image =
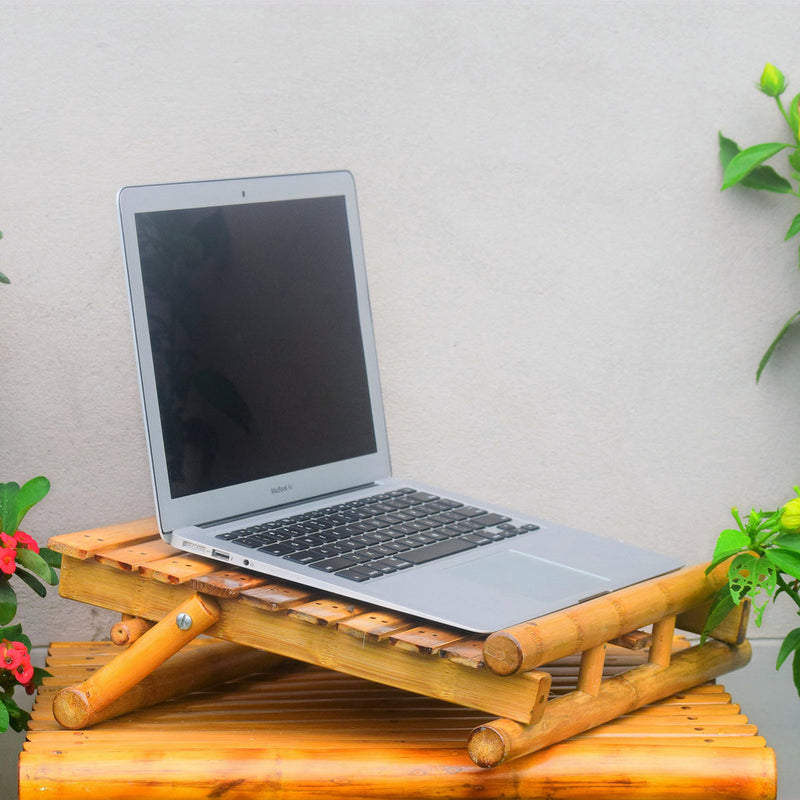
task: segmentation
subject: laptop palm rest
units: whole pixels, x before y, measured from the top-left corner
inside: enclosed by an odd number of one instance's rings
[[[579,598],[603,592],[609,585],[609,579],[515,550],[510,550],[443,569],[443,575],[472,582],[476,587],[485,586],[498,591],[504,591],[535,600],[551,603],[566,599]]]

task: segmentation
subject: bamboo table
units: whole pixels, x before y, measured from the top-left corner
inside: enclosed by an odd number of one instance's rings
[[[217,563],[173,549],[156,536],[154,520],[147,520],[54,537],[48,545],[63,555],[60,588],[62,596],[123,613],[123,620],[112,629],[112,640],[131,646],[86,680],[61,690],[54,700],[54,716],[65,728],[82,729],[130,710],[210,685],[241,668],[208,661],[207,668],[175,669],[171,678],[147,679],[154,669],[202,633],[248,647],[233,660],[250,670],[254,659],[265,669],[286,657],[490,714],[470,731],[466,748],[475,765],[490,768],[557,743],[654,702],[706,682],[747,663],[751,649],[745,638],[747,615],[737,608],[704,644],[673,652],[674,629],[699,632],[711,598],[724,579],[724,569],[705,576],[704,564],[689,568],[484,637],[433,627],[417,620],[239,570],[220,569]],[[554,674],[543,666],[565,658],[579,659],[576,686],[566,693],[555,692]],[[607,675],[607,650],[610,643],[645,654],[618,675]]]
[[[657,800],[765,800],[776,797],[775,755],[721,685],[703,685],[659,701],[547,749],[488,771],[472,764],[461,744],[472,728],[490,720],[490,715],[343,674],[291,661],[265,675],[250,676],[110,720],[83,731],[64,730],[53,718],[52,703],[57,691],[77,681],[87,681],[115,657],[116,646],[108,642],[51,644],[47,664],[51,674],[37,696],[27,740],[20,758],[20,800],[48,797],[56,800],[144,798],[151,800],[191,800],[202,796],[230,800],[298,800],[312,798],[427,800],[434,797],[521,800]],[[224,658],[229,643],[197,640],[175,657],[186,668]],[[559,693],[574,691],[581,659],[568,658],[549,668]],[[606,675],[643,664],[646,653],[610,647]]]

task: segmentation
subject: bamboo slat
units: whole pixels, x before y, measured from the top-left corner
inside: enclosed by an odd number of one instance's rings
[[[19,800],[46,797],[61,800],[82,798],[172,800],[217,797],[227,800],[307,800],[311,798],[426,800],[433,798],[504,798],[508,800],[605,800],[611,796],[625,800],[767,800],[776,796],[775,754],[755,732],[755,726],[733,708],[723,686],[702,686],[650,705],[594,731],[488,771],[474,765],[463,750],[464,739],[485,714],[309,665],[245,678],[179,698],[78,731],[63,730],[52,716],[53,689],[71,682],[76,671],[88,680],[94,664],[106,662],[118,651],[110,643],[53,643],[46,665],[52,676],[34,704],[32,724],[19,761]],[[701,721],[687,718],[685,707],[707,709]],[[197,641],[186,648],[198,652],[221,645]],[[574,688],[578,667],[572,666]]]
[[[123,523],[52,537],[47,545],[61,554],[82,559],[90,558],[99,552],[122,546],[130,546],[137,543],[153,539],[158,534],[155,517],[149,517],[138,521]]]

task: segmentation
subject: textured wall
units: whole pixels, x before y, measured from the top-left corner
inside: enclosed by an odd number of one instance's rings
[[[706,558],[731,504],[780,504],[797,480],[799,340],[789,341],[756,387],[756,362],[782,323],[798,306],[797,247],[780,241],[795,210],[790,198],[721,191],[715,139],[719,128],[745,145],[786,136],[769,100],[752,88],[767,59],[800,81],[796,42],[800,8],[795,2],[517,2],[391,1],[157,2],[142,0],[54,3],[0,0],[0,268],[14,283],[0,288],[2,480],[47,474],[54,486],[46,502],[29,516],[28,529],[44,542],[49,535],[150,515],[153,510],[115,213],[115,191],[124,184],[347,168],[357,179],[395,472],[696,560]],[[22,617],[35,641],[105,635],[109,616],[56,598]]]

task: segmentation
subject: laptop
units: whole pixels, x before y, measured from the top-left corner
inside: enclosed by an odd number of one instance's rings
[[[487,633],[570,606],[681,567],[674,558],[392,476],[354,182],[349,171],[125,187],[117,198],[158,523],[162,537],[173,546],[228,564],[468,632]]]

